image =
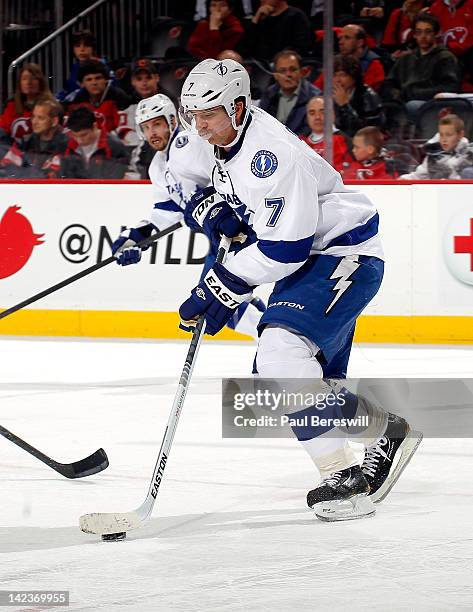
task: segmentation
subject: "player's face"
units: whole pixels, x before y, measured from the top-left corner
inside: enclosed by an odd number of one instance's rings
[[[81,84],[87,91],[91,96],[98,96],[102,94],[105,90],[107,82],[103,75],[99,73],[95,74],[89,74],[84,77]]]
[[[439,128],[439,138],[441,147],[445,151],[451,151],[457,146],[460,141],[464,136],[464,131],[457,131],[453,125],[441,125]]]
[[[375,148],[371,145],[367,145],[363,136],[354,136],[353,141],[353,154],[356,160],[360,162],[369,160],[374,158],[375,154]]]
[[[133,87],[140,97],[144,99],[153,95],[157,94],[157,89],[159,78],[158,74],[151,74],[147,72],[140,72],[132,77],[131,82]]]
[[[319,134],[323,132],[324,128],[324,103],[323,98],[317,98],[310,101],[307,106],[307,122],[310,128],[314,133]]]
[[[32,129],[35,134],[40,135],[46,135],[50,133],[54,128],[57,124],[56,118],[52,118],[49,113],[48,106],[36,105],[33,110],[32,117]]]
[[[216,107],[216,108],[197,111],[191,111],[199,136],[206,140],[212,145],[225,146],[234,140],[237,134],[232,125],[231,120],[227,113],[223,107]]]
[[[158,117],[139,124],[142,130],[146,140],[155,151],[163,151],[166,147],[169,141],[170,135],[170,129],[166,120],[164,117]]]

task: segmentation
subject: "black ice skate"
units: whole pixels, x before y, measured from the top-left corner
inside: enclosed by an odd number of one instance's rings
[[[359,466],[355,466],[336,472],[324,478],[318,487],[310,491],[307,496],[308,506],[312,508],[319,519],[325,521],[339,521],[356,519],[374,515],[375,509],[371,500],[368,496],[370,489],[369,484]]]
[[[367,448],[361,468],[371,488],[370,497],[374,503],[381,501],[386,497],[398,479],[421,442],[423,435],[419,432],[411,431],[409,425],[404,419],[389,412],[387,429],[384,435],[374,447]]]

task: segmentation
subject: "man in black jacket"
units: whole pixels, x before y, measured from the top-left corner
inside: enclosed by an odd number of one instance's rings
[[[373,126],[382,127],[384,123],[384,116],[380,98],[375,91],[363,83],[361,64],[358,59],[350,55],[336,55],[334,59],[333,95],[336,127],[352,137],[360,129],[366,126]]]
[[[260,5],[237,48],[243,57],[250,57],[270,61],[278,51],[289,48],[295,50],[302,56],[307,56],[312,49],[315,42],[308,17],[299,9],[288,5],[287,0],[260,0]]]
[[[382,96],[387,100],[397,100],[406,103],[406,108],[414,121],[421,106],[440,92],[458,92],[460,84],[457,61],[454,55],[442,45],[435,43],[439,30],[439,21],[433,16],[421,11],[413,21],[413,26],[414,35],[417,45],[416,49],[398,58],[388,76],[382,89]]]
[[[304,78],[302,74],[302,60],[298,52],[287,50],[278,53],[274,58],[274,76],[277,83],[269,88],[262,97],[259,106],[264,110],[275,117],[297,135],[307,135],[310,131],[306,122],[306,105],[311,98],[321,94],[320,90]]]

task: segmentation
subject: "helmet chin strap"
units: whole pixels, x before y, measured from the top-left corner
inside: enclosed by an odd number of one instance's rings
[[[236,135],[234,139],[229,143],[224,145],[225,148],[231,147],[235,145],[239,140],[241,136],[247,120],[249,112],[249,109],[245,109],[245,113],[242,122],[240,126],[236,125],[236,113],[233,114],[231,118],[231,124],[235,131],[236,131]]]
[[[175,128],[170,128],[170,132],[168,141],[165,148],[163,150],[164,153],[168,153],[167,152],[170,146],[173,136],[173,135],[177,129],[178,129],[179,125],[176,120],[176,123],[174,127]]]

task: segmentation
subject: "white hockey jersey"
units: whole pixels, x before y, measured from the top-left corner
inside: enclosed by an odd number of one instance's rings
[[[177,222],[182,221],[187,200],[198,189],[204,188],[210,184],[210,177],[214,162],[212,147],[195,134],[189,133],[178,128],[173,134],[166,151],[158,151],[153,158],[148,171],[153,187],[153,194],[154,206],[151,216],[151,221],[159,230],[163,230]]]
[[[220,160],[215,156],[212,177],[213,187],[256,232],[257,241],[242,250],[224,265],[227,269],[252,285],[274,282],[291,274],[304,264],[310,254],[324,254],[341,256],[353,254],[384,257],[378,234],[378,214],[373,204],[364,194],[345,188],[339,174],[322,158],[277,120],[259,108],[252,107],[241,138]]]

